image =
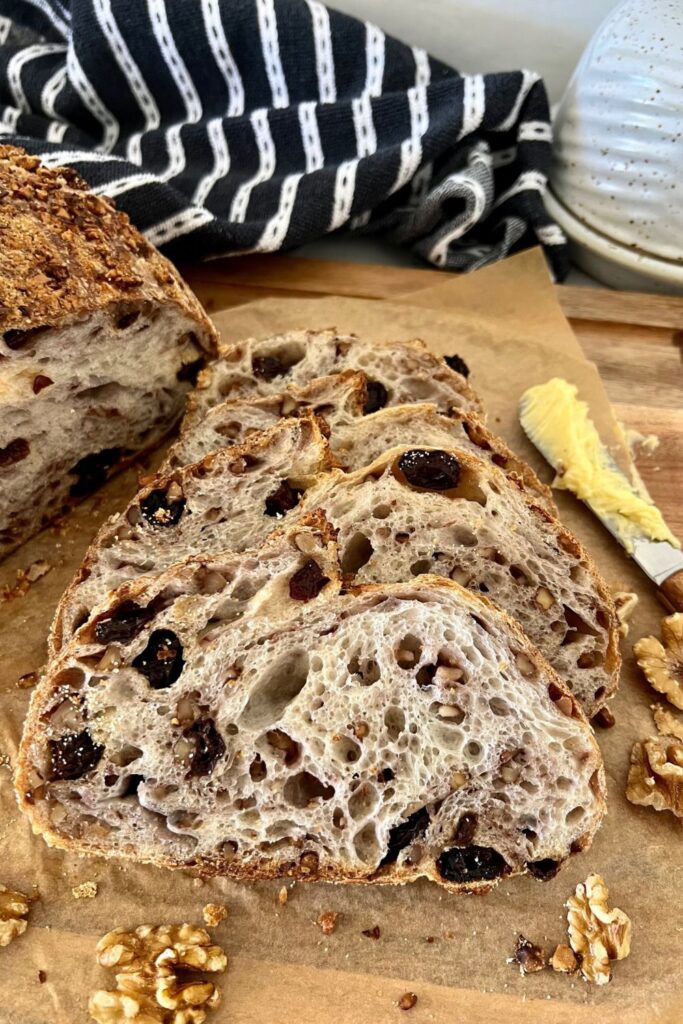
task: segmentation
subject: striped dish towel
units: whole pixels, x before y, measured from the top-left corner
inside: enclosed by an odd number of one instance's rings
[[[70,164],[99,192],[112,196],[153,243],[177,260],[288,249],[342,228],[377,234],[408,248],[438,267],[469,271],[540,241],[556,277],[561,280],[568,266],[566,239],[544,210],[543,198],[550,157],[551,130],[545,88],[537,74],[527,71],[466,76],[369,24],[333,11],[313,0],[0,0],[0,130],[4,141],[23,146],[49,164]]]

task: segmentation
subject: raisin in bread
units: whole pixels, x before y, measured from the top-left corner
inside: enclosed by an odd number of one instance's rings
[[[343,372],[314,380],[310,384],[299,387],[294,386],[288,391],[252,399],[239,399],[220,403],[208,409],[199,420],[189,417],[183,421],[179,439],[170,447],[163,469],[171,469],[196,462],[217,449],[242,442],[252,433],[270,428],[278,419],[299,414],[302,410],[309,409],[324,418],[330,430],[361,417],[367,400],[366,375],[356,371]]]
[[[50,844],[88,854],[104,854],[244,879],[280,876],[350,882],[404,883],[425,876],[453,891],[486,891],[500,878],[525,871],[541,878],[551,878],[569,855],[588,846],[604,812],[604,770],[593,734],[576,701],[514,622],[490,604],[448,580],[427,577],[408,583],[341,590],[330,538],[305,524],[270,540],[262,552],[193,558],[154,578],[126,583],[72,639],[34,693],[21,745],[16,782],[20,804]]]
[[[239,446],[221,449],[199,463],[159,475],[140,491],[123,512],[110,518],[95,537],[72,584],[60,600],[52,627],[49,651],[54,654],[91,613],[93,608],[123,581],[162,570],[192,554],[230,549],[240,550],[260,544],[284,518],[296,511],[304,490],[331,465],[331,456],[321,425],[313,413],[307,410],[298,418],[285,419]]]
[[[401,582],[425,573],[448,577],[485,594],[516,619],[547,660],[566,681],[589,716],[594,714],[616,690],[620,664],[616,616],[610,592],[580,542],[551,515],[532,500],[522,485],[491,464],[463,450],[402,448],[388,451],[369,466],[354,473],[330,472],[305,494],[303,509],[321,508],[338,533],[342,568],[357,583]]]
[[[38,160],[13,147],[0,146],[0,504],[0,556],[5,555],[77,499],[97,488],[116,468],[160,440],[182,414],[186,392],[207,356],[215,351],[216,333],[196,300],[174,269],[105,198],[89,193],[86,185],[71,169],[42,167]]]
[[[252,338],[221,347],[218,360],[199,376],[196,389],[188,404],[188,422],[199,421],[208,408],[224,400],[274,394],[293,386],[302,386],[316,378],[350,369],[363,371],[368,377],[367,413],[384,407],[414,402],[430,402],[446,413],[451,407],[481,411],[481,402],[462,374],[450,368],[445,359],[437,357],[419,340],[380,343],[350,335],[339,335],[333,330],[319,331],[296,331],[260,340]]]

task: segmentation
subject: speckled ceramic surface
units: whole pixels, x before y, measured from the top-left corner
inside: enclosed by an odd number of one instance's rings
[[[586,49],[558,109],[555,124],[555,144],[551,186],[554,195],[575,218],[613,242],[654,257],[683,264],[683,0],[626,0],[607,17]]]

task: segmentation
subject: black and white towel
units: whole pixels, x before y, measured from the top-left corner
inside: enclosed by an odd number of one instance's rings
[[[408,247],[438,267],[469,271],[540,241],[558,279],[568,268],[565,239],[542,205],[550,157],[551,130],[545,86],[534,72],[462,75],[415,47],[398,42],[374,26],[329,9],[317,0],[0,0],[0,132],[6,142],[21,145],[50,164],[71,164],[96,190],[113,197],[150,239],[176,260],[231,253],[265,252],[296,246],[341,228],[376,233]]]

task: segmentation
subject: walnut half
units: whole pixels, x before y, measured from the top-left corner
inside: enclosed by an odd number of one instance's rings
[[[571,947],[580,959],[582,973],[587,981],[602,985],[611,980],[611,961],[624,959],[630,951],[632,925],[629,917],[617,907],[611,910],[607,907],[608,890],[603,879],[598,874],[590,874],[584,883],[578,883],[574,894],[567,900],[569,938]]]
[[[637,742],[633,745],[626,792],[627,799],[633,804],[653,807],[657,810],[668,810],[678,817],[683,819],[683,742],[675,736],[658,736]]]
[[[0,947],[8,946],[13,940],[25,932],[27,927],[27,917],[29,910],[29,898],[20,892],[11,890],[0,884]]]
[[[661,625],[662,643],[654,637],[644,637],[635,644],[633,649],[637,662],[653,689],[662,694],[676,707],[683,710],[683,613],[676,613],[663,619]]]
[[[211,982],[180,980],[179,974],[193,971],[211,973],[222,971],[227,965],[227,957],[221,948],[212,944],[206,931],[188,924],[156,926],[142,925],[132,933],[120,928],[106,934],[97,945],[97,957],[99,965],[117,970],[115,991],[100,990],[92,996],[89,1006],[90,1014],[98,1024],[123,1024],[127,1021],[139,1021],[145,1024],[204,1024],[208,1011],[220,1003],[220,993]]]

